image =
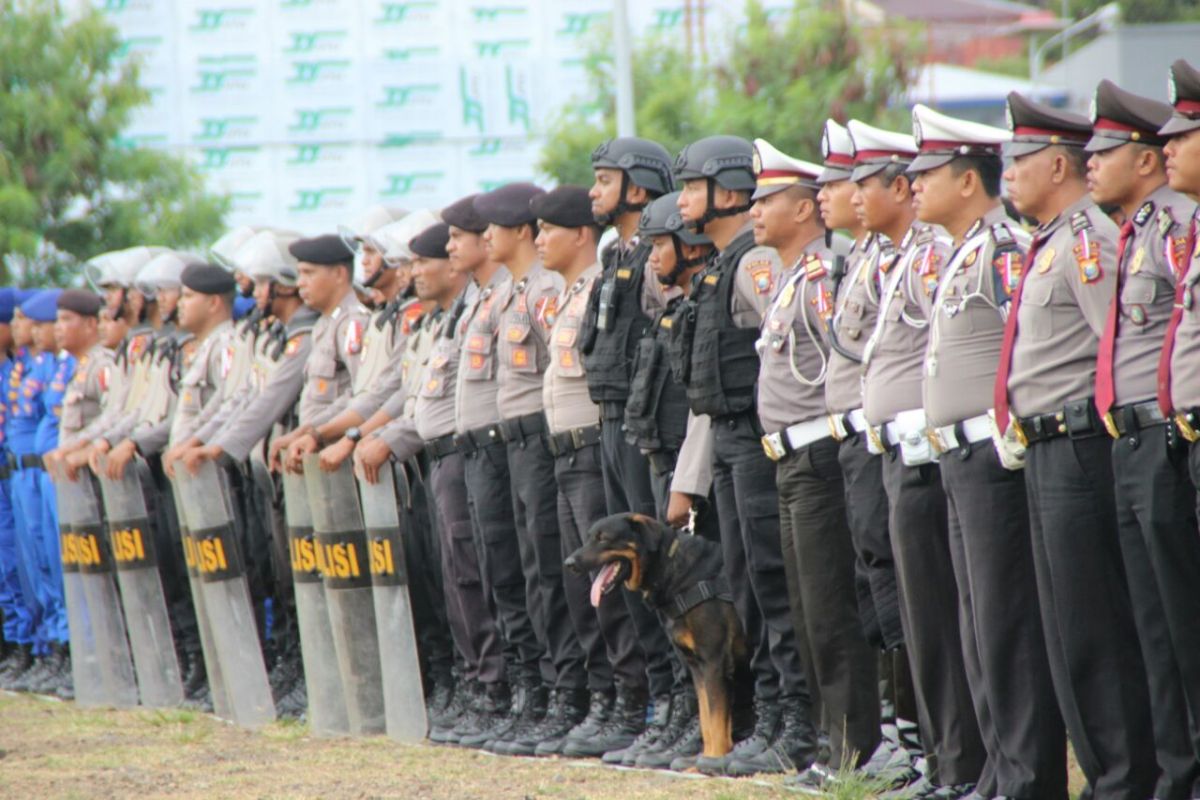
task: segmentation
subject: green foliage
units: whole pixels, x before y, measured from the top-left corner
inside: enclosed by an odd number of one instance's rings
[[[1200,5],[1194,0],[1120,0],[1121,14],[1122,21],[1126,24],[1142,24],[1177,21],[1200,20]],[[1073,19],[1080,19],[1094,12],[1112,0],[1069,0],[1068,11]],[[1057,0],[1048,5],[1049,9],[1057,12],[1061,9]]]
[[[63,283],[78,272],[77,263],[101,252],[144,243],[183,247],[211,240],[220,229],[228,200],[206,195],[200,174],[185,162],[165,152],[131,146],[119,139],[135,110],[149,101],[149,93],[139,85],[137,62],[121,61],[122,46],[117,32],[99,12],[81,4],[68,16],[55,0],[30,0],[4,4],[0,13],[0,84],[7,88],[0,96],[0,256],[0,284],[17,277],[29,284]]]
[[[693,64],[682,41],[656,37],[639,42],[634,53],[635,118],[638,135],[659,141],[673,154],[693,140],[716,133],[765,138],[785,152],[819,162],[822,125],[827,116],[843,122],[851,117],[882,126],[908,127],[908,110],[894,103],[913,78],[918,64],[916,44],[920,40],[910,29],[895,24],[867,31],[856,26],[844,14],[841,3],[797,0],[786,13],[767,12],[760,0],[747,0],[745,24],[732,31],[728,42],[709,64]],[[539,168],[559,183],[591,184],[590,151],[601,141],[615,134],[615,82],[609,37],[598,37],[586,59],[590,93],[561,110],[549,128]]]

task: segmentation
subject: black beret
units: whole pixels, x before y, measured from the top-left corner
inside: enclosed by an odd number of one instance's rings
[[[463,198],[442,209],[441,214],[442,220],[451,226],[473,233],[481,233],[486,230],[488,223],[478,212],[474,205],[474,200],[478,197],[477,193]]]
[[[504,227],[513,228],[532,223],[537,219],[530,205],[532,200],[545,194],[544,190],[531,183],[522,182],[508,184],[484,194],[477,195],[474,202],[475,209],[486,222]]]
[[[1166,138],[1158,136],[1158,131],[1170,118],[1173,111],[1170,105],[1122,90],[1109,80],[1102,80],[1097,87],[1092,107],[1093,135],[1085,149],[1091,152],[1110,150],[1130,142],[1161,146],[1166,143]]]
[[[322,266],[328,266],[349,265],[353,263],[354,253],[341,236],[334,234],[326,234],[309,238],[299,239],[291,243],[288,247],[289,253],[299,261]]]
[[[576,228],[596,225],[587,188],[579,186],[565,185],[556,188],[549,192],[534,198],[530,201],[531,210],[537,219],[563,227]]]
[[[1178,58],[1169,69],[1169,98],[1174,108],[1174,115],[1159,131],[1160,135],[1174,136],[1200,128],[1200,71],[1184,60]]]
[[[62,292],[57,301],[57,309],[71,311],[82,316],[98,316],[103,304],[101,297],[93,292],[81,289],[67,289]]]
[[[1092,134],[1092,122],[1083,116],[1034,102],[1015,92],[1008,94],[1006,114],[1009,128],[1013,135],[1012,140],[1003,146],[1004,156],[1015,157],[1031,154],[1052,145],[1075,146],[1084,146]]]
[[[210,295],[223,295],[233,293],[236,289],[237,285],[232,273],[222,267],[206,263],[193,263],[185,268],[181,275],[181,282],[183,286],[195,292]]]
[[[415,236],[409,243],[409,248],[415,256],[434,259],[445,259],[449,258],[446,248],[449,241],[449,224],[442,222],[431,226]]]

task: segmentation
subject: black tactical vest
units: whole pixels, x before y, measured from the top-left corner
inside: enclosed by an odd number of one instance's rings
[[[679,299],[670,304],[653,322],[638,344],[633,364],[629,395],[625,410],[625,428],[627,441],[645,451],[678,451],[686,436],[688,401],[686,387],[672,375],[669,352],[675,313],[678,306],[686,305],[686,301]]]
[[[597,281],[590,300],[591,312],[586,317],[585,325],[594,325],[594,331],[581,331],[581,339],[587,346],[580,348],[585,369],[590,398],[597,404],[625,402],[629,393],[633,358],[652,320],[641,309],[641,295],[646,263],[651,248],[649,242],[641,241],[623,259],[617,246],[612,249],[601,281]]]
[[[741,258],[755,246],[752,232],[746,231],[737,236],[699,275],[690,299],[694,312],[688,333],[690,340],[690,357],[687,372],[687,395],[692,412],[719,417],[742,413],[754,408],[756,383],[759,370],[759,357],[755,347],[760,331],[756,328],[739,328],[733,323],[731,305],[737,272]]]

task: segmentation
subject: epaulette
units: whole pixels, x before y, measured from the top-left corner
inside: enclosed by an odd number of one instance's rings
[[[806,279],[811,282],[820,280],[828,274],[828,270],[824,261],[819,254],[812,253],[806,256],[803,263],[806,275]]]
[[[1152,216],[1156,207],[1154,201],[1148,200],[1141,205],[1135,213],[1133,219],[1134,223],[1141,228]]]
[[[908,229],[896,249],[901,252],[906,249],[910,243],[913,243],[914,237],[920,233],[920,232],[915,224]],[[922,230],[929,230],[926,228],[922,228]]]
[[[1003,252],[1008,250],[1017,248],[1017,243],[1007,223],[1003,222],[998,222],[991,226],[991,235],[995,245],[995,252]]]
[[[1157,222],[1159,235],[1164,238],[1177,223],[1169,207],[1165,206],[1158,212]]]
[[[983,218],[981,217],[976,219],[963,235],[963,240],[965,241],[970,239],[981,230],[983,223]]]
[[[1070,218],[1070,223],[1073,234],[1077,234],[1083,231],[1094,227],[1090,218],[1085,210],[1081,210],[1074,213]]]

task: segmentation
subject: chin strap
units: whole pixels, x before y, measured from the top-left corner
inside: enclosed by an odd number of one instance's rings
[[[704,264],[708,255],[702,255],[689,259],[684,257],[681,244],[678,238],[673,236],[672,239],[676,256],[676,262],[674,268],[666,275],[656,275],[661,284],[668,287],[676,284],[680,276],[689,269]]]
[[[629,182],[628,171],[621,170],[621,182],[618,202],[610,212],[594,215],[597,224],[604,226],[612,225],[615,219],[624,213],[640,213],[649,203],[629,203],[626,198]]]
[[[715,209],[715,181],[711,178],[706,179],[707,190],[706,209],[704,213],[692,226],[697,233],[703,233],[707,223],[719,218],[736,216],[749,211],[754,203],[750,202],[724,209]]]

